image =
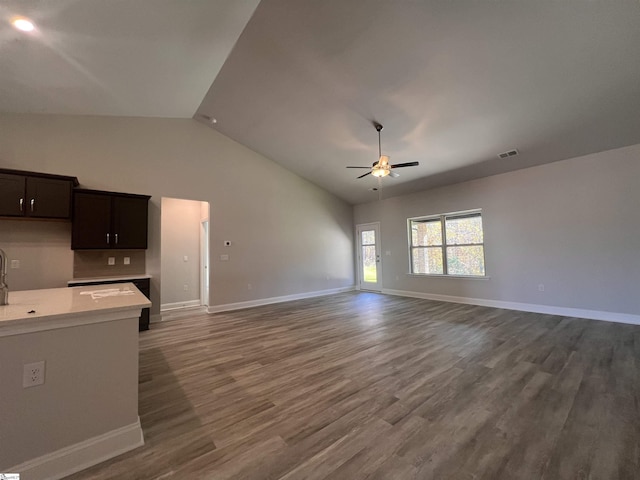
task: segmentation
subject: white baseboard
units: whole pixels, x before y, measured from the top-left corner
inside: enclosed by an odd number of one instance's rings
[[[136,448],[145,444],[139,417],[137,422],[111,431],[28,461],[7,470],[11,472],[20,473],[21,478],[32,480],[57,480],[102,462]]]
[[[190,316],[198,315],[203,314],[207,314],[207,307],[200,305],[201,306],[188,307],[190,308],[176,309],[172,310],[163,312],[161,320],[163,322],[169,321]]]
[[[443,295],[425,293],[390,289],[383,289],[382,293],[386,294],[455,303],[468,304],[513,310],[546,314],[589,319],[637,325],[640,325],[640,315],[581,309],[544,305],[513,302]]]
[[[150,323],[157,323],[163,321],[163,317],[162,314],[153,314],[151,315],[150,316]]]
[[[350,285],[349,287],[345,287],[298,294],[289,295],[277,297],[272,297],[248,301],[226,304],[209,306],[207,310],[208,313],[216,313],[236,310],[271,304],[323,296],[353,291],[355,287]]]
[[[178,302],[162,304],[160,308],[161,313],[168,312],[175,310],[180,310],[180,309],[196,307],[202,304],[200,299],[194,300],[182,302]]]

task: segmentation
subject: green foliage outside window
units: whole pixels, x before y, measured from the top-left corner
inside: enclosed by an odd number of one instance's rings
[[[483,230],[481,212],[460,214],[447,214],[431,217],[410,220],[411,260],[412,273],[430,275],[479,276],[485,276]]]

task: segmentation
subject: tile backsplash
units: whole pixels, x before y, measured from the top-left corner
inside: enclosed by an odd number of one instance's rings
[[[74,279],[82,278],[107,277],[126,275],[146,274],[145,257],[145,250],[76,250],[74,253],[74,262],[73,275]],[[115,264],[110,266],[108,261],[110,257],[115,258]],[[124,262],[126,256],[131,260],[127,266]]]

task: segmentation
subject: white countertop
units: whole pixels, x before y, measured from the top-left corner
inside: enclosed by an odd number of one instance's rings
[[[9,305],[0,306],[0,336],[22,333],[111,320],[118,316],[126,318],[122,315],[103,315],[131,311],[130,315],[138,317],[142,308],[150,307],[151,303],[132,283],[101,285],[9,292]]]
[[[118,276],[102,277],[80,278],[75,278],[67,282],[68,285],[72,285],[80,283],[94,283],[101,282],[118,281],[129,280],[146,279],[150,279],[152,275],[142,274],[135,275],[126,275]]]

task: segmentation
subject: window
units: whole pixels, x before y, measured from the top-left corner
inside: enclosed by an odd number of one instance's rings
[[[412,274],[432,275],[467,276],[485,276],[483,232],[481,212],[476,210],[471,212],[444,214],[434,216],[409,219],[410,266]]]

